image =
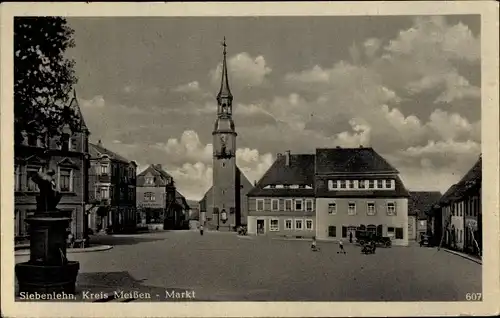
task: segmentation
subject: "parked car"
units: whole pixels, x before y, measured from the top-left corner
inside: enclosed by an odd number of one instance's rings
[[[429,235],[422,235],[419,242],[420,247],[426,246],[429,247],[433,246],[432,245],[432,237]]]
[[[356,238],[357,242],[361,245],[364,245],[365,243],[373,241],[374,242],[378,245],[385,247],[390,247],[392,246],[392,242],[390,237],[386,237],[379,235],[376,233],[369,231],[356,230]]]

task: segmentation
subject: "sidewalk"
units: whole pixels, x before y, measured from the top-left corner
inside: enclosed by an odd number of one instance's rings
[[[443,250],[451,254],[453,254],[469,260],[479,264],[482,265],[482,259],[477,256],[470,255],[465,253],[448,249],[444,248],[440,248]]]
[[[105,251],[110,249],[113,247],[110,245],[99,245],[95,246],[92,246],[84,248],[67,248],[66,253],[67,251],[67,254],[92,252],[103,251]],[[15,256],[17,256],[30,255],[29,244],[27,249],[16,250],[15,252]]]

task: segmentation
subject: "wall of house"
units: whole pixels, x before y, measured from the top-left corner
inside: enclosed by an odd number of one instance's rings
[[[87,175],[86,168],[88,164],[84,158],[82,153],[74,151],[57,151],[45,152],[44,148],[16,145],[15,150],[15,170],[17,171],[15,177],[15,205],[14,228],[16,236],[24,236],[28,235],[28,226],[25,222],[26,217],[33,215],[36,209],[36,198],[39,192],[28,191],[28,182],[29,178],[27,168],[32,167],[47,169],[52,169],[56,172],[55,178],[56,182],[60,187],[60,169],[71,169],[71,190],[67,192],[62,192],[62,197],[57,208],[68,213],[72,219],[69,227],[77,239],[83,238],[88,223],[85,213],[85,205],[87,197],[87,186],[86,181]]]
[[[412,216],[408,216],[408,239],[411,241],[413,241],[417,239],[417,221],[415,216],[413,214]]]
[[[293,198],[287,197],[248,197],[248,232],[251,234],[257,234],[257,220],[263,220],[264,224],[264,234],[272,236],[296,236],[311,237],[315,235],[315,199],[312,197],[297,197]],[[302,200],[302,210],[296,210],[295,201]],[[278,228],[271,229],[271,220],[278,220]],[[302,220],[302,229],[298,230],[296,226],[296,220]],[[257,202],[262,200],[263,204],[263,210],[257,210]],[[278,209],[273,210],[272,205],[272,200],[277,200],[278,204]],[[306,226],[306,220],[312,220],[312,228],[307,230]],[[310,202],[312,210],[306,211],[306,199]],[[287,201],[291,203],[291,210],[285,210],[285,205]],[[286,227],[286,220],[292,221],[291,228]]]
[[[285,216],[281,215],[282,216],[248,216],[248,234],[257,235],[277,236],[298,237],[311,237],[315,236],[316,223],[314,215],[312,216],[290,215]],[[257,224],[263,224],[262,230],[258,232]],[[277,227],[271,225],[271,220],[277,221]],[[300,228],[296,226],[297,222],[301,224]],[[309,228],[305,225],[311,224]],[[289,226],[287,229],[287,222]]]
[[[406,198],[392,199],[387,199],[373,198],[368,199],[354,198],[316,198],[316,213],[317,217],[316,222],[316,235],[318,239],[338,239],[342,237],[342,227],[357,227],[361,225],[373,225],[377,226],[382,225],[382,236],[393,236],[388,231],[388,227],[401,228],[403,233],[403,238],[399,239],[395,239],[396,229],[392,241],[394,245],[408,246],[408,203]],[[394,202],[396,207],[396,215],[388,215],[386,206],[388,202]],[[375,215],[367,215],[367,202],[374,202],[376,211]],[[348,203],[353,201],[356,205],[356,215],[348,215]],[[337,210],[335,214],[329,214],[328,208],[329,202],[336,202]],[[329,237],[329,226],[335,226],[336,230],[335,237]],[[344,237],[349,238],[348,234]]]

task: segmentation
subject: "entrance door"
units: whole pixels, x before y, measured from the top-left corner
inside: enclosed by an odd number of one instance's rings
[[[257,234],[264,234],[265,232],[265,220],[261,219],[258,219],[257,222]]]
[[[356,231],[357,227],[355,226],[348,226],[347,231],[347,237],[349,240],[350,243],[355,242],[356,238]]]

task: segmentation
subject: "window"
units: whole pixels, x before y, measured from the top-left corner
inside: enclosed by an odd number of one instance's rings
[[[225,162],[222,162],[222,167],[225,167]]]
[[[383,187],[383,180],[377,180],[377,187],[378,189],[382,189]]]
[[[388,227],[388,237],[393,238],[394,238],[395,232],[395,228],[393,227]]]
[[[346,238],[347,236],[347,228],[346,226],[342,226],[342,238]]]
[[[389,189],[392,188],[392,180],[390,179],[386,179],[385,182],[385,187]]]
[[[276,185],[269,185],[269,188],[274,189],[276,188]]]
[[[352,189],[353,187],[354,189],[354,181],[352,180],[347,180],[348,186],[348,188]]]
[[[156,201],[155,194],[156,193],[151,192],[148,192],[144,193],[144,200],[147,201]]]
[[[351,215],[355,215],[356,213],[356,204],[353,202],[349,202],[348,205],[348,214]]]
[[[259,211],[263,211],[264,209],[264,199],[257,199],[256,202],[256,210]]]
[[[302,211],[303,209],[303,200],[301,199],[296,199],[295,202],[295,211]]]
[[[59,183],[60,191],[63,192],[69,192],[73,191],[72,178],[72,169],[63,168],[59,168]]]
[[[313,230],[313,220],[309,219],[308,219],[306,220],[305,221],[306,229],[309,230]]]
[[[31,178],[32,175],[37,173],[41,168],[41,167],[34,166],[30,166],[28,167],[27,168],[27,191],[32,192],[39,192],[39,190],[38,186]]]
[[[285,219],[285,229],[288,230],[292,230],[293,228],[292,224],[292,220],[291,219],[287,219],[286,221]]]
[[[395,238],[398,239],[403,239],[403,228],[396,228],[396,234]]]
[[[328,229],[328,236],[331,237],[336,237],[336,226],[329,226]]]
[[[285,211],[292,211],[292,199],[286,199],[285,202]]]
[[[336,203],[334,202],[330,202],[328,205],[328,214],[336,214],[337,210],[336,207]]]
[[[358,188],[360,189],[364,189],[365,187],[365,180],[359,180],[358,183]]]
[[[390,215],[395,215],[396,213],[396,207],[394,202],[387,202],[387,214]]]
[[[307,200],[306,201],[306,211],[313,211],[313,200],[309,199]]]
[[[338,180],[329,180],[328,182],[328,186],[330,190],[335,189],[337,189],[338,186],[337,181]]]
[[[101,164],[101,174],[105,175],[108,174],[109,169],[109,165],[107,164]]]
[[[340,180],[340,188],[345,189],[346,187],[346,180]]]
[[[109,188],[107,187],[102,187],[100,190],[101,198],[104,199],[109,199]]]
[[[279,231],[279,220],[277,219],[271,219],[270,221],[269,230],[272,231]]]
[[[375,207],[375,203],[373,202],[368,202],[367,205],[367,214],[370,215],[375,215],[376,213]]]
[[[154,183],[154,178],[152,177],[146,177],[145,179],[145,183],[148,185],[153,185]]]
[[[19,191],[20,189],[20,169],[19,165],[15,165],[14,169],[15,175],[14,173],[15,181],[15,191]]]
[[[374,180],[369,180],[368,182],[368,186],[371,190],[372,189],[375,187],[374,182]]]
[[[129,188],[128,195],[128,200],[130,201],[134,201],[134,193],[133,189],[134,190],[133,188]]]
[[[298,230],[302,230],[303,228],[303,220],[301,219],[295,219],[295,229]]]
[[[271,209],[274,211],[278,211],[279,209],[279,199],[272,199],[271,202]]]

